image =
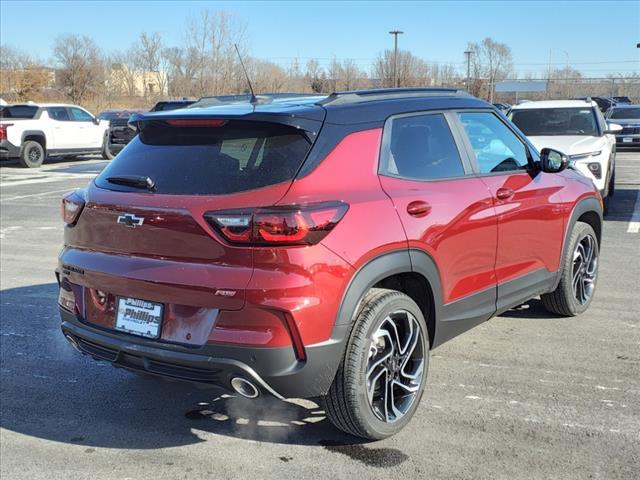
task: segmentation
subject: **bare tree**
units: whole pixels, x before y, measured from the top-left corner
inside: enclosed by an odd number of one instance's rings
[[[91,95],[96,93],[105,82],[104,65],[100,49],[90,37],[68,34],[56,38],[53,51],[55,60],[60,67],[58,71],[60,85],[66,94],[73,103],[80,103]]]
[[[312,92],[316,93],[320,93],[324,92],[328,89],[326,75],[324,71],[320,66],[316,59],[311,59],[307,61],[306,67],[305,78],[307,83],[311,89]]]
[[[9,46],[0,46],[0,91],[16,100],[28,100],[40,95],[49,85],[53,74],[52,70],[45,68],[42,63],[34,59],[26,53]]]
[[[143,95],[146,99],[150,94],[155,95],[164,95],[167,89],[166,57],[161,54],[164,48],[159,32],[151,34],[143,32],[133,48],[134,56],[138,72],[137,74],[142,84]]]
[[[402,87],[413,86],[424,86],[430,84],[427,65],[425,61],[404,50],[398,50],[397,68],[398,82],[398,86]],[[394,50],[386,50],[380,53],[374,64],[373,71],[381,86],[390,87],[394,85]]]
[[[483,96],[491,102],[493,101],[496,82],[503,80],[509,75],[512,69],[512,56],[510,48],[505,44],[497,42],[487,36],[480,44],[471,41],[467,46],[467,50],[471,51],[471,81],[470,90],[473,95],[478,96]]]
[[[346,59],[342,62],[341,69],[341,80],[342,82],[340,88],[346,90],[352,90],[368,86],[368,81],[365,73],[361,70],[353,59]]]
[[[193,53],[193,57],[196,61],[195,88],[196,95],[215,95],[227,93],[231,93],[240,83],[238,64],[234,44],[238,45],[241,55],[248,57],[245,45],[245,24],[236,16],[227,12],[204,10],[196,17],[190,18],[187,23],[186,42],[186,49]]]

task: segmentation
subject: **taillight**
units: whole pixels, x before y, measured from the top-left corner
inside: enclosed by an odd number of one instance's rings
[[[279,206],[267,208],[258,208],[254,210],[207,212],[205,217],[215,230],[223,236],[230,244],[259,245],[313,245],[321,241],[335,226],[342,219],[349,206],[342,202],[324,202],[314,204]]]
[[[14,125],[12,124],[2,124],[4,125],[0,125],[0,140],[6,140],[7,138],[7,129],[8,127]]]
[[[62,220],[68,225],[73,225],[77,220],[85,204],[85,201],[80,190],[75,190],[64,195],[62,199],[61,210]]]

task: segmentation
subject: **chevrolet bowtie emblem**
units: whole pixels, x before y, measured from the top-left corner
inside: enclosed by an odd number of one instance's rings
[[[141,226],[144,221],[144,217],[139,217],[133,214],[128,213],[118,216],[117,221],[118,224],[122,224],[129,227],[134,227]]]

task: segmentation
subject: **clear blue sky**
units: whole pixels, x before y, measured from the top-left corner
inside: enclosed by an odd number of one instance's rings
[[[115,1],[26,1],[0,0],[0,43],[20,48],[44,60],[50,59],[53,41],[59,34],[72,33],[92,36],[105,51],[126,49],[142,31],[159,32],[169,46],[180,44],[187,17],[196,15],[205,8],[233,12],[246,23],[250,55],[287,66],[297,56],[303,65],[309,57],[317,58],[326,65],[332,57],[355,59],[361,67],[367,68],[379,52],[393,44],[387,31],[398,28],[406,33],[400,37],[400,46],[429,61],[461,63],[467,41],[479,41],[488,36],[511,47],[516,71],[520,73],[545,71],[551,48],[552,61],[562,68],[568,55],[570,64],[590,76],[603,76],[609,72],[640,72],[640,50],[635,47],[640,40],[640,1],[500,2],[295,2]]]

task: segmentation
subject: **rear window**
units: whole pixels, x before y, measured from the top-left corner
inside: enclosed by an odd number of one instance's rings
[[[38,111],[38,107],[34,106],[24,106],[19,105],[15,106],[4,106],[0,107],[0,118],[28,119],[33,119]]]
[[[132,187],[114,184],[106,180],[110,177],[139,176],[151,178],[155,184],[155,193],[183,195],[222,195],[255,189],[292,180],[305,159],[311,145],[309,141],[299,130],[289,126],[272,123],[244,121],[227,121],[223,126],[172,126],[163,121],[152,121],[145,124],[139,134],[128,144],[96,179],[96,185],[102,188],[120,191],[142,191]]]

